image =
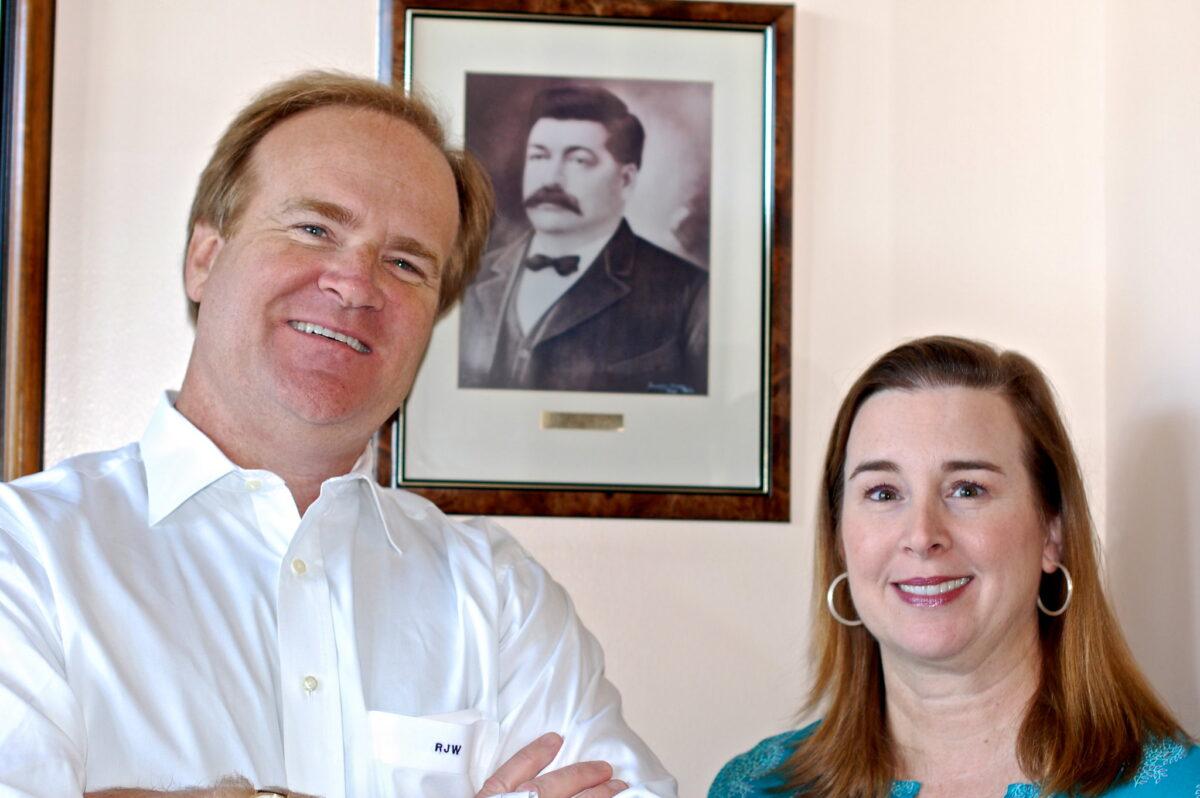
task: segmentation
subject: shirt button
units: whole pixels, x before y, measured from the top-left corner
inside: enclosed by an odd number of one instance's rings
[[[298,558],[292,559],[291,565],[292,569],[297,576],[300,576],[305,574],[307,570],[307,566],[304,560]]]
[[[319,684],[317,678],[311,675],[307,675],[302,681],[302,686],[305,691],[310,694],[316,690]]]
[[[261,480],[254,478],[245,480],[245,486],[247,490],[252,492],[257,491],[261,488],[262,484]]]

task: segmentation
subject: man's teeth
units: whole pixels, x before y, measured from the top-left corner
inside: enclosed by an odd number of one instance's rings
[[[340,333],[310,322],[292,321],[288,325],[301,332],[318,335],[344,343],[360,353],[369,353],[370,349],[356,338]]]
[[[903,592],[916,595],[929,596],[942,594],[956,589],[965,585],[970,581],[969,577],[961,578],[935,584],[920,585],[910,584],[899,584],[898,587]]]

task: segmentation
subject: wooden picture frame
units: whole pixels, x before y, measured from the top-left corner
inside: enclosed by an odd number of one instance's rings
[[[391,80],[429,96],[443,109],[465,106],[468,83],[481,73],[505,73],[519,90],[521,80],[567,80],[615,85],[663,77],[659,84],[688,79],[686,64],[720,55],[726,41],[731,51],[754,53],[750,68],[710,74],[714,109],[722,101],[722,113],[712,113],[712,120],[756,116],[730,100],[750,98],[759,117],[749,121],[756,136],[733,135],[712,125],[713,183],[754,179],[741,191],[736,220],[713,204],[713,245],[721,238],[716,233],[749,230],[752,247],[729,247],[711,272],[714,328],[739,337],[736,358],[723,340],[720,357],[709,349],[716,389],[696,398],[582,391],[466,390],[452,349],[459,345],[453,312],[438,328],[421,373],[398,419],[380,436],[380,481],[415,491],[437,503],[446,513],[786,521],[789,517],[793,10],[790,5],[614,0],[392,0]],[[605,47],[639,37],[642,50],[685,65],[662,75],[644,66],[627,74],[628,57],[606,56]],[[663,467],[642,462],[658,427],[677,423],[666,442],[679,442]],[[494,70],[485,52],[490,42],[503,41],[508,52],[557,51],[544,65],[526,60],[514,68],[507,54],[496,57]],[[578,424],[564,433],[553,411],[591,405],[630,412],[565,413],[569,425]],[[501,431],[496,441],[459,427],[472,418]],[[594,423],[625,434],[621,444],[583,427]],[[746,381],[721,385],[722,374],[750,374],[752,395],[747,401]],[[520,418],[531,445],[509,438],[513,418]],[[451,137],[462,135],[467,112],[451,112]],[[732,159],[721,144],[746,143],[744,159]],[[738,432],[727,459],[721,437]],[[542,463],[551,461],[567,478],[554,478]],[[441,454],[456,452],[458,461],[441,465]],[[575,53],[587,51],[591,61],[572,62]],[[728,300],[745,283],[757,288]],[[611,67],[596,67],[596,59],[610,58]]]
[[[0,192],[3,257],[1,279],[3,299],[3,356],[2,467],[5,481],[42,469],[47,258],[52,84],[55,5],[53,0],[3,0],[3,144]]]

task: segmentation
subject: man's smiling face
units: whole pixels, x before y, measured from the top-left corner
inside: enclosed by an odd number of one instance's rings
[[[459,220],[454,177],[442,153],[410,124],[372,110],[328,107],[305,111],[278,124],[258,144],[250,160],[249,195],[233,230],[224,238],[207,225],[198,224],[189,247],[185,277],[189,297],[200,303],[195,344],[180,402],[189,394],[262,418],[282,412],[289,420],[318,425],[343,424],[355,435],[367,436],[400,405],[411,385],[426,348],[437,312],[441,272],[452,249]]]

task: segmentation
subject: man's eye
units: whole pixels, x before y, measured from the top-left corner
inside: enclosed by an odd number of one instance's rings
[[[394,258],[387,261],[399,271],[410,272],[418,275],[422,273],[419,267],[407,259],[403,258]]]
[[[300,230],[314,237],[323,238],[328,237],[328,230],[320,225],[312,224],[303,224],[298,226]]]
[[[981,496],[985,493],[985,489],[976,483],[966,482],[955,485],[950,495],[955,498],[976,498]]]
[[[595,159],[588,155],[583,153],[578,153],[570,156],[568,160],[572,163],[587,167],[595,165],[596,161]]]
[[[536,151],[532,151],[527,154],[527,161],[533,161],[544,160],[548,157],[545,153]]]
[[[893,488],[889,486],[876,486],[867,490],[865,495],[869,501],[878,502],[885,502],[894,501],[899,498],[898,492]]]

